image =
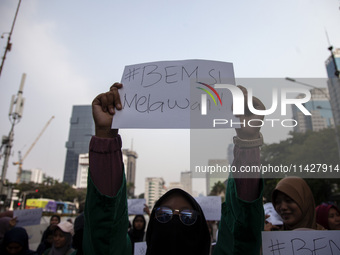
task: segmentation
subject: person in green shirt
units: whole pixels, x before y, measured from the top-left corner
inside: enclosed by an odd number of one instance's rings
[[[112,120],[116,110],[122,109],[119,93],[122,84],[116,83],[110,87],[110,91],[99,95],[93,100],[92,107],[96,132],[90,143],[89,157],[90,157],[87,195],[85,209],[85,222],[83,244],[84,254],[95,255],[131,254],[131,243],[127,234],[128,224],[126,185],[121,149],[122,142],[117,129],[111,129]],[[169,191],[158,200],[151,213],[146,235],[147,250],[145,254],[177,254],[196,254],[208,255],[210,250],[210,235],[203,212],[194,198],[183,190],[175,189]],[[263,182],[259,173],[245,173],[238,170],[229,178],[226,193],[226,201],[222,206],[222,212],[217,243],[213,254],[221,254],[234,255],[239,254],[246,255],[259,254],[261,245],[261,231],[263,230],[264,216],[262,201]],[[239,170],[244,166],[260,165],[259,146],[264,142],[259,127],[242,126],[236,130],[237,135],[234,139],[235,144],[233,165]],[[251,113],[246,105],[246,114],[238,117],[247,124],[249,119],[253,119],[252,125],[256,126],[256,119],[263,119],[263,116],[257,116]],[[260,100],[253,98],[253,104],[256,109],[263,110],[264,106]],[[247,95],[246,89],[240,86],[246,99]]]

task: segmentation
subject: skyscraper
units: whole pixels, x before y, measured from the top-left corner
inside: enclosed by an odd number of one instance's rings
[[[192,195],[192,173],[191,171],[187,171],[185,172],[181,172],[180,180],[181,186],[182,184],[182,189],[186,191],[187,192]]]
[[[83,154],[79,154],[79,159],[77,175],[76,187],[79,188],[87,188],[88,171],[89,165],[89,153],[85,153]]]
[[[325,63],[328,76],[328,86],[330,97],[330,99],[333,111],[334,117],[334,121],[336,125],[340,125],[340,81],[339,77],[336,76],[335,72],[340,69],[340,48],[339,48],[334,51],[333,50],[333,55],[328,58]]]
[[[73,106],[72,115],[70,122],[69,138],[66,144],[67,151],[65,164],[64,175],[63,181],[71,185],[75,185],[77,180],[78,162],[79,154],[88,153],[89,147],[89,143],[91,138],[95,133],[95,129],[94,122],[92,116],[92,110],[91,105],[79,105],[77,106]]]
[[[125,155],[126,156],[124,161],[126,160],[126,162],[124,162],[125,165],[126,174],[127,190],[128,197],[134,197],[135,186],[136,166],[136,160],[138,157],[137,153],[134,151],[126,149],[123,149],[123,155]]]
[[[164,184],[165,184],[164,179],[159,177],[151,177],[145,179],[145,195],[146,203],[149,208],[152,208],[157,200],[163,195],[166,191]]]
[[[330,107],[328,88],[315,88],[310,90],[311,94],[311,98],[308,102],[303,105],[312,115],[306,115],[299,110],[296,105],[292,105],[293,118],[299,123],[294,127],[294,132],[298,132],[303,133],[307,131],[307,130],[318,131],[325,128],[334,126],[334,122],[332,114],[331,105]],[[306,95],[301,94],[296,97],[298,98],[302,98]]]

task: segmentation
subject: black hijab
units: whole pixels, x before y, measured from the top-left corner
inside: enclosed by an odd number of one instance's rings
[[[142,215],[136,215],[134,219],[133,220],[132,227],[130,231],[128,232],[132,243],[138,242],[142,242],[144,237],[144,233],[146,226],[146,221],[144,216]],[[142,219],[142,220],[144,224],[142,228],[142,229],[139,230],[135,229],[135,222],[138,218]]]
[[[160,254],[165,255],[171,254],[182,255],[194,254],[197,255],[207,255],[209,254],[211,242],[208,227],[202,210],[200,206],[192,196],[186,192],[180,189],[172,189],[162,196],[156,203],[152,211],[146,234],[147,250],[146,255],[158,255]],[[192,226],[187,226],[182,223],[176,214],[168,223],[159,223],[155,217],[155,208],[159,207],[163,201],[174,194],[178,194],[185,198],[198,213],[199,214],[196,222]]]
[[[11,243],[18,243],[22,248],[21,252],[17,253],[19,255],[30,255],[35,254],[35,252],[30,250],[29,249],[28,235],[25,229],[21,227],[14,227],[14,228],[5,233],[5,234],[2,245],[2,249],[1,254],[5,255],[9,254],[6,249],[6,246],[10,244]]]

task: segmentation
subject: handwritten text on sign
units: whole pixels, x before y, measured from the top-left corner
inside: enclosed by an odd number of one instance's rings
[[[39,225],[41,220],[42,214],[42,208],[38,208],[40,209],[32,209],[18,210],[14,210],[13,213],[13,217],[17,217],[17,222],[16,226],[18,227],[34,225]]]
[[[147,247],[146,242],[136,242],[134,245],[134,255],[145,255],[146,253]]]
[[[144,214],[144,204],[146,204],[146,200],[144,199],[128,199],[128,214],[131,215],[135,215]]]
[[[122,79],[123,88],[119,90],[123,108],[123,110],[117,112],[111,128],[207,128],[211,127],[203,124],[209,119],[213,119],[213,112],[218,112],[224,118],[231,118],[237,121],[238,119],[233,116],[231,111],[232,99],[231,93],[226,90],[222,92],[211,92],[208,86],[212,87],[216,84],[221,83],[235,84],[233,66],[231,63],[203,60],[186,60],[182,61],[167,61],[147,63],[128,66],[125,67]],[[208,107],[208,115],[202,117],[201,110],[201,98],[202,94],[209,94]],[[213,121],[208,121],[210,126]]]
[[[221,202],[222,204],[221,197],[219,196],[206,196],[204,197],[197,197],[195,198],[201,207],[207,221],[208,220],[215,221],[219,221],[221,217]]]
[[[340,255],[340,231],[321,231],[274,231],[262,232],[262,245],[263,255],[315,255],[319,254],[321,255],[325,254],[332,255]]]

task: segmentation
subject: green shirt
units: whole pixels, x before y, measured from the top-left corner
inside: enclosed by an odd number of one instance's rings
[[[83,253],[89,255],[131,255],[132,253],[130,240],[127,233],[128,227],[127,194],[126,196],[126,184],[125,175],[124,175],[122,184],[116,196],[112,197],[101,194],[99,190],[95,186],[90,177],[88,180],[87,195],[85,207],[85,223],[83,241]]]
[[[131,255],[132,253],[130,240],[127,233],[128,225],[128,219],[125,175],[124,174],[123,183],[116,196],[111,197],[101,194],[89,177],[85,213],[85,225],[83,243],[84,254],[93,255],[114,255]],[[261,236],[259,233],[263,230],[264,216],[262,198],[262,184],[260,197],[253,202],[244,201],[237,197],[236,185],[233,178],[229,178],[226,193],[226,201],[222,205],[222,212],[216,247],[215,246],[213,255],[258,255],[261,244]]]
[[[213,255],[259,255],[261,244],[261,232],[264,226],[264,214],[262,197],[263,181],[261,187],[261,195],[255,200],[250,202],[242,200],[237,196],[236,184],[233,178],[229,178],[228,181],[226,193],[226,201],[222,205],[222,212],[218,235],[218,240],[215,248],[214,249]]]

